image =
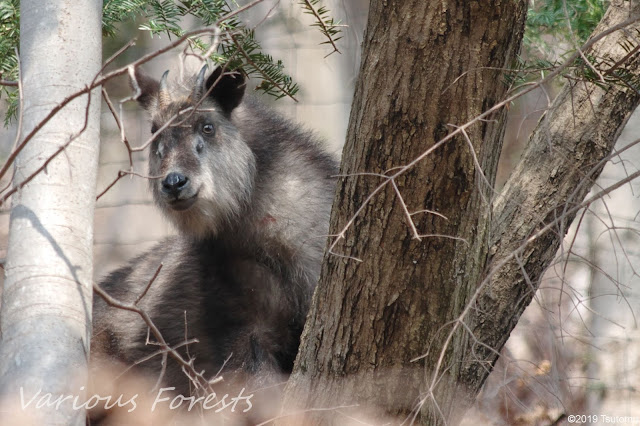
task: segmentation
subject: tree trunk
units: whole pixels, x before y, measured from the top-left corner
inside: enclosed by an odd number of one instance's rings
[[[638,44],[637,35],[640,31],[640,6],[638,1],[614,0],[596,29],[594,35],[633,19],[633,23],[597,42],[587,54],[598,59],[601,75],[611,83],[599,84],[571,81],[566,85],[538,124],[519,163],[495,202],[491,227],[491,255],[477,299],[477,307],[468,322],[478,342],[475,354],[479,361],[470,364],[462,380],[469,383],[475,392],[479,390],[487,375],[486,366],[494,364],[501,349],[525,308],[531,302],[543,273],[554,258],[562,241],[578,210],[586,196],[609,159],[619,134],[640,102],[640,94],[636,82],[640,67],[638,53],[633,50]],[[623,185],[623,180],[613,186]]]
[[[453,138],[394,180],[403,199],[398,198],[390,181],[374,176],[351,176],[360,172],[383,173],[411,162],[454,129],[450,124],[466,123],[503,99],[507,89],[501,69],[510,68],[520,48],[526,12],[526,2],[509,0],[428,2],[416,1],[372,1],[361,66],[343,158],[340,180],[331,221],[331,234],[338,234],[378,185],[388,183],[366,206],[332,252],[359,259],[363,262],[330,254],[326,257],[294,372],[288,387],[285,406],[326,407],[359,404],[361,414],[402,418],[410,414],[432,381],[432,372],[450,328],[442,326],[459,316],[468,303],[486,263],[489,236],[487,192],[463,134]],[[469,336],[461,332],[448,348],[445,378],[440,378],[435,393],[442,412],[428,411],[426,417],[450,419],[459,404],[469,405],[476,395],[467,391],[464,384],[456,382],[467,354]],[[489,182],[493,182],[502,139],[503,112],[470,126],[466,131]],[[413,213],[428,209],[447,218],[425,211],[411,216],[419,234],[440,235],[415,238],[402,207]],[[411,361],[429,352],[427,358]]]
[[[71,102],[40,130],[19,155],[14,165],[13,185],[18,186],[34,173],[62,146],[72,140],[71,144],[51,161],[36,177],[13,196],[3,297],[0,321],[2,336],[0,348],[0,396],[10,414],[28,416],[37,424],[84,425],[85,413],[77,404],[82,403],[88,358],[91,321],[93,214],[99,145],[100,96],[97,88],[92,94],[90,108],[86,95]],[[21,32],[20,49],[22,80],[24,92],[22,136],[26,135],[64,98],[89,84],[99,71],[101,64],[101,1],[23,0],[21,4]],[[46,393],[52,393],[50,402],[61,396],[82,396],[74,408],[70,397],[57,407],[53,404],[39,408],[35,406]],[[3,422],[14,423],[2,413]],[[25,408],[33,396],[37,397]]]
[[[392,180],[362,172],[392,175],[456,129],[449,124],[467,123],[505,98],[504,68],[510,68],[521,43],[526,10],[526,1],[372,1],[359,80],[356,91],[331,223],[331,234],[342,236],[327,254],[291,380],[287,385],[285,407],[309,410],[305,419],[309,424],[344,423],[347,417],[402,420],[415,416],[423,424],[456,424],[473,402],[515,324],[535,293],[542,273],[551,262],[576,211],[611,152],[617,136],[640,99],[632,81],[596,85],[585,82],[566,87],[540,123],[518,167],[499,196],[486,188],[493,183],[503,135],[503,113],[495,114],[466,128],[469,142],[459,133]],[[608,81],[622,69],[637,73],[637,56],[622,47],[637,45],[635,29],[625,44],[623,32],[614,33],[593,46],[589,54],[608,60],[598,65],[606,70],[615,64],[619,71],[607,74]],[[630,2],[614,0],[596,33],[619,23],[630,17]],[[478,173],[469,145],[473,146],[486,180]],[[417,240],[406,216],[410,213],[418,233],[426,236]]]

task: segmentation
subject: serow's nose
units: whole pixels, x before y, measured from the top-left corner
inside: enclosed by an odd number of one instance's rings
[[[165,178],[162,182],[162,186],[163,192],[173,196],[177,197],[183,189],[184,190],[188,186],[189,182],[189,178],[180,173],[174,172],[170,172]]]

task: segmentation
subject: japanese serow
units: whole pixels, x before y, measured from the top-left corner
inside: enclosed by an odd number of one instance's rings
[[[138,101],[152,116],[151,132],[157,135],[150,147],[149,164],[150,185],[156,203],[178,230],[178,235],[166,239],[122,268],[110,274],[100,285],[110,295],[123,302],[133,303],[144,291],[160,264],[162,269],[137,305],[149,315],[169,345],[178,346],[191,338],[199,341],[179,348],[186,358],[194,360],[195,369],[212,378],[220,372],[226,382],[231,377],[241,377],[255,385],[269,383],[268,376],[291,373],[314,287],[319,276],[337,170],[337,163],[321,146],[316,137],[245,95],[245,78],[240,71],[227,73],[218,68],[206,79],[206,65],[188,87],[169,88],[166,72],[159,82],[139,73],[135,76],[140,90]],[[130,366],[159,350],[157,345],[147,344],[148,327],[136,313],[110,307],[96,294],[94,305],[94,334],[91,356],[117,360]],[[165,369],[161,364],[161,356],[156,356],[136,365],[137,371],[156,378],[163,374],[162,384],[176,388],[175,393],[190,395],[190,382],[179,364],[170,357]]]

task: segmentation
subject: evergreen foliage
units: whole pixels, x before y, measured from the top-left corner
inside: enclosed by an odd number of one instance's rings
[[[334,49],[332,53],[339,52],[335,42],[342,38],[339,36],[341,24],[340,21],[335,21],[330,16],[329,10],[325,7],[319,5],[320,0],[300,0],[299,5],[304,9],[305,13],[313,16],[317,20],[312,26],[318,27],[327,40],[321,44],[331,44]]]
[[[16,53],[19,37],[19,0],[0,0],[0,80],[6,80],[17,81],[18,77],[18,62]],[[13,86],[0,85],[0,98],[5,97],[7,101],[8,107],[5,117],[5,125],[7,125],[10,118],[16,116],[17,110],[18,90]]]
[[[524,38],[525,46],[524,56],[519,58],[513,68],[515,72],[509,73],[505,76],[507,84],[517,85],[544,77],[547,72],[554,70],[564,62],[567,57],[575,52],[577,48],[584,44],[603,16],[609,4],[609,0],[532,0],[528,12],[527,24]],[[624,68],[624,63],[613,63],[610,58],[594,56],[587,51],[583,53],[565,68],[561,76],[572,82],[580,80],[590,82],[601,86],[620,85],[640,91],[640,78],[634,75]],[[628,38],[621,45],[630,55],[637,54],[640,47],[637,41],[640,33]]]
[[[580,44],[584,43],[601,19],[608,6],[608,0],[531,0],[528,12],[525,37],[525,44],[530,49],[535,49],[544,56],[554,49],[548,44],[552,38],[557,46],[557,42],[566,44],[569,49],[573,50]]]
[[[538,78],[561,64],[560,58],[572,53],[585,42],[603,16],[608,6],[608,0],[531,0],[528,11],[524,41],[524,57],[519,58],[518,62],[514,68],[520,74],[515,79],[521,82]],[[578,63],[569,66],[575,70]]]

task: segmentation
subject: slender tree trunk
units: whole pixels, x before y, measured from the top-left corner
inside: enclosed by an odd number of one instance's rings
[[[595,30],[594,36],[616,26],[624,28],[600,40],[588,52],[589,56],[596,59],[602,78],[612,83],[594,84],[574,80],[565,85],[547,113],[539,122],[519,163],[495,203],[491,228],[490,251],[491,255],[477,300],[477,308],[467,321],[478,342],[475,353],[478,362],[470,364],[462,380],[472,385],[476,393],[487,376],[486,365],[493,365],[499,356],[494,350],[500,350],[526,307],[531,302],[543,273],[554,258],[562,241],[580,206],[588,206],[583,201],[609,159],[619,134],[640,102],[640,93],[637,89],[637,76],[640,71],[639,55],[634,49],[638,44],[637,36],[640,32],[640,1],[613,0],[603,19]],[[595,188],[596,193],[601,190],[609,191],[613,188]],[[621,180],[614,187],[625,183]],[[632,21],[632,25],[621,25]]]
[[[25,409],[20,409],[36,395],[52,394],[52,402],[59,396],[81,395],[86,379],[91,320],[93,215],[99,142],[100,97],[97,89],[92,94],[89,108],[87,95],[73,101],[44,126],[19,155],[14,166],[13,184],[18,185],[39,169],[59,148],[74,138],[65,151],[58,155],[29,183],[13,196],[5,279],[0,321],[2,336],[0,344],[0,394],[5,404],[13,404],[10,413],[27,415],[35,419],[34,424],[80,425],[85,423],[84,411],[72,406],[72,401],[36,409],[39,396]],[[26,135],[64,98],[90,83],[99,71],[101,64],[101,1],[39,0],[22,0],[21,5],[21,32],[20,53],[24,95],[22,136]]]
[[[618,31],[594,45],[588,54],[607,61],[598,63],[609,81],[617,74],[624,77],[613,84],[579,82],[565,88],[538,127],[518,167],[497,198],[485,183],[493,184],[503,131],[501,113],[466,128],[469,143],[461,134],[449,140],[392,182],[379,176],[356,174],[366,172],[390,175],[419,156],[452,131],[504,99],[506,89],[502,69],[511,67],[521,42],[526,10],[526,1],[372,1],[371,6],[362,62],[343,159],[342,173],[332,211],[331,234],[344,236],[327,254],[291,380],[287,385],[285,407],[309,410],[305,416],[309,424],[344,423],[347,417],[402,420],[415,418],[423,424],[456,424],[477,395],[515,324],[535,293],[542,273],[552,260],[579,206],[605,163],[618,135],[640,98],[620,69],[638,72],[637,54],[628,49],[637,45],[636,24],[626,33]],[[614,0],[596,33],[634,17],[636,3]],[[409,212],[419,234],[432,235],[417,239],[406,217]],[[482,178],[472,156],[470,144],[487,179]]]

